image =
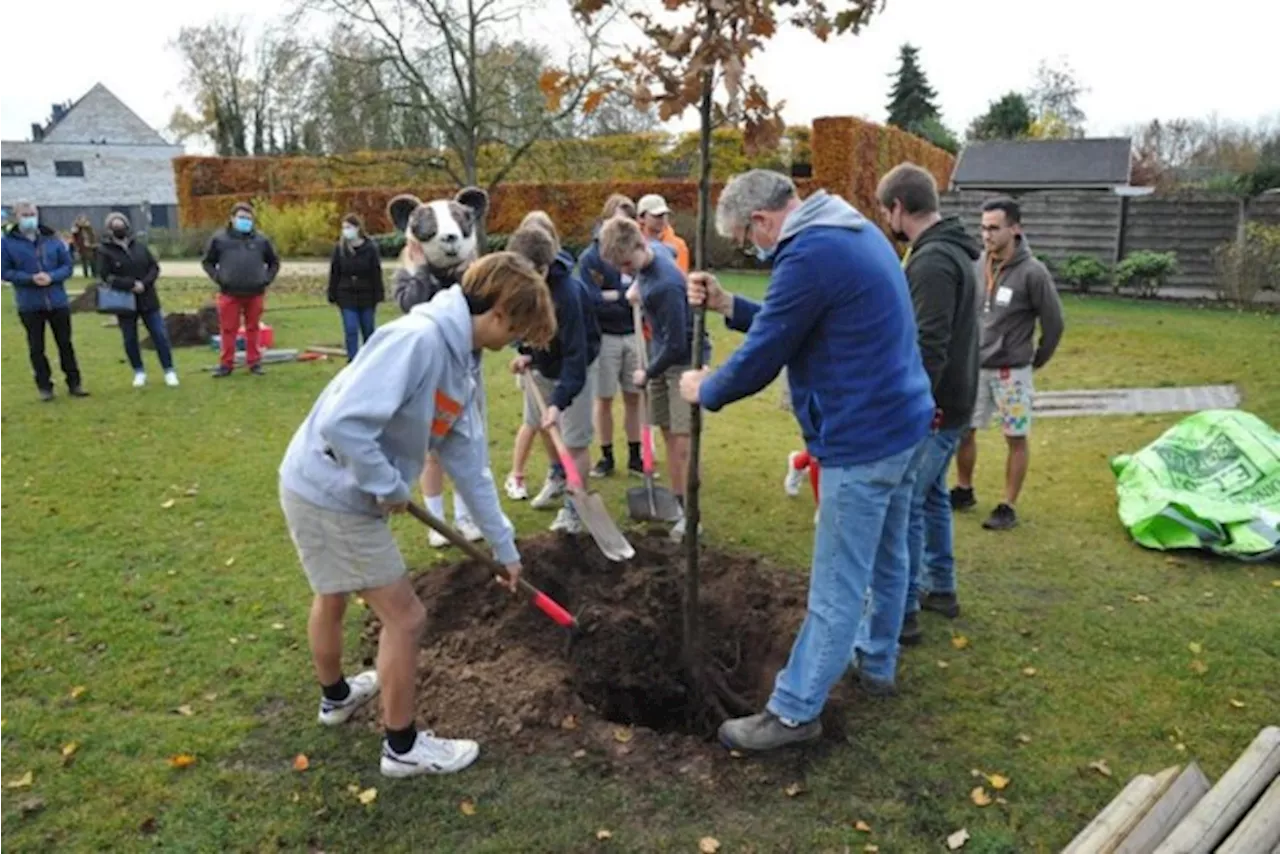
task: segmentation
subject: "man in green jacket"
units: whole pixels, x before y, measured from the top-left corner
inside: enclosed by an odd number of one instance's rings
[[[982,525],[989,530],[1007,530],[1017,526],[1016,504],[1029,466],[1029,437],[1034,394],[1033,371],[1047,365],[1060,341],[1064,330],[1062,308],[1053,279],[1044,264],[1034,257],[1022,232],[1019,205],[1009,197],[988,200],[982,207],[982,234],[985,252],[979,262],[986,287],[982,303],[979,387],[972,427],[983,428],[998,414],[1008,447],[1004,498]],[[957,456],[957,485],[951,494],[953,508],[965,510],[977,504],[971,482],[978,450],[972,428],[963,438]],[[1037,321],[1042,332],[1038,345],[1034,342]]]

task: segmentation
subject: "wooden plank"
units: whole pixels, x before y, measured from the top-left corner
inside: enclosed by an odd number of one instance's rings
[[[1115,854],[1151,854],[1193,807],[1211,788],[1210,782],[1196,762],[1192,761],[1177,777],[1134,827],[1116,850]]]
[[[1280,849],[1280,776],[1278,776],[1222,845],[1218,847],[1217,854],[1264,854],[1269,851]]]
[[[1063,849],[1062,854],[1098,854],[1114,841],[1123,839],[1123,834],[1117,831],[1130,829],[1157,798],[1162,784],[1153,776],[1144,774],[1134,777],[1124,789]]]
[[[1155,854],[1210,854],[1231,831],[1243,815],[1280,772],[1280,727],[1270,726],[1262,730],[1249,747],[1156,850]]]
[[[325,355],[343,357],[347,356],[347,352],[344,348],[322,345],[316,345],[305,348],[305,352],[310,352]]]

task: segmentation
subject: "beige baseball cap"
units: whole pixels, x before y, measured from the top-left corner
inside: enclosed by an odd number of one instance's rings
[[[661,195],[655,194],[650,194],[642,197],[637,204],[637,215],[643,215],[647,214],[661,216],[671,212],[665,200]]]

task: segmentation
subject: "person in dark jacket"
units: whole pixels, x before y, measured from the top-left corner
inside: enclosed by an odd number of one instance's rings
[[[555,337],[547,348],[532,348],[522,344],[512,366],[513,372],[524,375],[525,403],[522,431],[527,434],[526,448],[532,441],[525,428],[545,430],[557,425],[579,475],[585,476],[590,465],[589,450],[592,439],[592,407],[594,399],[594,366],[600,351],[601,334],[587,290],[574,273],[574,258],[560,246],[554,225],[540,216],[532,216],[510,236],[507,249],[529,259],[545,277],[556,312],[557,328]],[[572,535],[586,531],[565,494],[565,474],[558,466],[553,466],[545,484],[532,506],[544,510],[561,498],[561,508],[550,530]],[[529,384],[535,384],[548,406],[540,416]],[[543,436],[551,461],[558,457],[544,431]],[[513,458],[513,472],[522,472],[524,460]]]
[[[104,234],[96,255],[97,273],[102,286],[134,293],[138,311],[119,315],[118,319],[127,358],[134,371],[133,387],[138,388],[145,386],[147,378],[139,345],[138,320],[142,320],[154,343],[167,387],[179,386],[156,286],[160,270],[157,260],[146,245],[132,234],[129,220],[123,213],[114,212],[108,215],[104,223]]]
[[[578,260],[578,276],[591,293],[602,333],[601,352],[597,363],[595,421],[602,454],[590,474],[598,478],[611,476],[616,468],[613,451],[614,426],[613,417],[613,401],[620,391],[623,400],[624,430],[628,444],[628,470],[637,477],[643,473],[640,446],[640,395],[632,380],[640,358],[636,348],[633,315],[624,295],[631,278],[624,280],[620,272],[601,258],[599,248],[599,229],[604,222],[616,216],[636,219],[636,205],[625,195],[615,194],[606,201],[600,223],[594,228],[592,242]]]
[[[912,645],[923,641],[917,614],[921,607],[954,618],[959,615],[953,545],[952,512],[947,486],[947,470],[973,415],[978,379],[978,282],[976,262],[982,251],[977,240],[965,233],[958,217],[941,218],[936,182],[930,172],[907,162],[894,168],[883,177],[876,192],[884,219],[897,240],[911,244],[905,267],[915,311],[919,345],[925,369],[929,376],[936,408],[935,427],[926,440],[917,472],[908,531],[911,574],[900,643]]]
[[[909,578],[907,528],[918,458],[934,417],[934,402],[921,356],[907,279],[890,241],[846,201],[820,190],[801,200],[787,175],[753,169],[729,181],[719,198],[715,222],[720,235],[755,247],[758,258],[774,260],[763,304],[724,291],[710,273],[698,272],[689,277],[689,302],[725,314],[732,328],[747,332],[744,343],[715,371],[687,372],[681,380],[681,395],[712,412],[766,388],[786,365],[794,412],[809,450],[822,464],[820,500],[806,617],[763,713],[727,721],[719,729],[720,742],[733,749],[762,751],[818,739],[823,729],[819,718],[831,689],[853,662],[863,685],[879,693],[893,689]]]
[[[72,341],[71,311],[64,283],[74,272],[67,245],[50,229],[40,224],[37,206],[27,202],[19,202],[13,207],[14,225],[3,235],[0,266],[0,278],[12,285],[19,315],[27,334],[29,356],[40,397],[47,402],[54,398],[51,368],[45,354],[45,326],[50,326],[59,351],[60,363],[71,397],[86,397]]]
[[[220,366],[213,372],[214,379],[230,376],[235,366],[236,340],[243,315],[246,344],[246,359],[250,372],[256,375],[263,374],[259,344],[259,324],[263,310],[265,289],[273,282],[281,264],[275,249],[268,237],[255,230],[253,206],[240,202],[233,207],[227,228],[215,234],[209,242],[202,264],[207,276],[219,286],[218,305],[221,346]]]
[[[85,278],[92,277],[95,265],[95,259],[98,246],[98,240],[88,216],[80,215],[74,222],[71,232],[73,251],[79,258]]]
[[[367,238],[360,217],[352,212],[343,217],[341,237],[332,254],[328,290],[328,301],[339,308],[342,320],[345,345],[349,361],[355,358],[362,340],[367,342],[376,328],[376,307],[385,297],[381,258],[376,244]]]

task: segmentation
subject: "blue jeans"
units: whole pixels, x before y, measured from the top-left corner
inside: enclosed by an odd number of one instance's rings
[[[376,307],[366,308],[340,308],[343,327],[345,347],[349,360],[354,359],[359,349],[361,341],[367,342],[374,332]]]
[[[891,630],[872,634],[867,643],[864,673],[890,683],[894,677],[908,578],[907,521],[919,445],[877,461],[853,466],[823,468],[807,613],[785,669],[779,672],[767,709],[775,715],[805,722],[818,718],[832,687],[851,663],[870,588],[870,616],[892,624]]]
[[[919,464],[912,500],[909,534],[910,564],[911,569],[907,600],[907,615],[919,611],[919,596],[922,590],[927,592],[954,593],[956,588],[953,542],[952,511],[947,484],[947,471],[960,443],[962,428],[938,430],[926,438]]]
[[[173,364],[171,349],[161,310],[157,309],[146,313],[124,314],[118,316],[118,322],[121,332],[128,361],[135,372],[142,372],[144,368],[139,342],[138,319],[142,320],[154,343],[161,366],[166,372],[172,370]]]

